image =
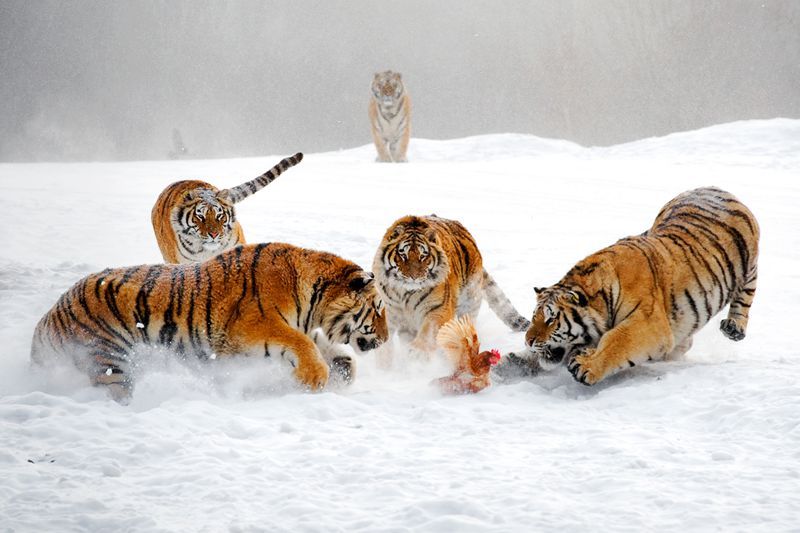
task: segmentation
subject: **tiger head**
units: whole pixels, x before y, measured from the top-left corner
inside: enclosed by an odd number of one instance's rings
[[[233,204],[228,200],[228,190],[216,191],[204,189],[196,189],[186,193],[183,206],[178,212],[178,220],[180,227],[180,235],[188,237],[200,244],[206,251],[213,251],[221,247],[230,235],[233,230],[235,222],[235,213]]]
[[[385,308],[376,288],[372,273],[359,270],[342,283],[330,290],[331,297],[322,320],[321,327],[329,341],[333,343],[348,344],[358,353],[369,351],[379,346],[388,339],[388,329]]]
[[[400,73],[389,70],[383,72],[375,73],[372,84],[372,93],[374,98],[381,107],[387,108],[391,108],[400,100],[404,93],[404,87]]]
[[[415,290],[439,284],[446,276],[449,271],[449,264],[437,230],[421,217],[407,216],[396,221],[385,234],[374,260],[373,270],[383,273],[388,282],[400,285],[409,290]]]
[[[551,368],[576,354],[582,349],[595,346],[602,335],[604,319],[589,303],[586,294],[578,287],[567,287],[558,284],[547,288],[535,288],[537,296],[537,303],[530,326],[525,335],[526,343],[538,358],[540,364],[544,369]]]

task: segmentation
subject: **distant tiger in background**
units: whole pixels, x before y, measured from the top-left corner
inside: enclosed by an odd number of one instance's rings
[[[66,355],[88,374],[93,384],[107,384],[118,401],[128,397],[134,385],[130,367],[136,367],[137,345],[162,345],[179,355],[206,359],[237,354],[260,357],[278,357],[292,364],[297,381],[311,389],[320,389],[328,382],[330,366],[348,383],[353,377],[354,360],[334,344],[349,344],[358,352],[374,349],[388,338],[385,313],[371,273],[333,254],[299,248],[287,244],[275,243],[239,246],[202,263],[187,265],[147,265],[106,270],[85,277],[68,290],[38,323],[32,340],[31,361],[42,364],[59,355]]]
[[[286,170],[302,161],[303,153],[297,153],[292,157],[284,159],[271,169],[254,179],[233,188],[220,190],[208,183],[196,180],[179,181],[168,186],[159,196],[151,212],[151,219],[158,245],[166,263],[185,263],[200,262],[245,242],[242,227],[236,219],[234,204],[265,187]]]
[[[713,187],[685,191],[665,205],[649,230],[641,235],[626,238],[583,259],[552,287],[537,289],[537,304],[530,329],[526,332],[526,342],[531,348],[529,362],[549,369],[564,359],[575,380],[587,385],[596,383],[615,372],[648,360],[679,357],[691,347],[693,335],[729,303],[729,313],[720,325],[723,334],[734,341],[744,339],[751,304],[756,290],[759,227],[752,213],[730,193]],[[519,365],[519,354],[514,354]]]
[[[521,316],[482,265],[482,257],[472,236],[460,222],[432,216],[406,216],[395,221],[386,232],[374,258],[373,271],[386,307],[390,331],[412,338],[411,346],[422,353],[436,350],[436,336],[440,327],[455,317],[466,315],[475,319],[484,298],[498,317],[514,331],[524,331],[531,323]]]
[[[372,95],[369,105],[369,114],[373,139],[378,155],[376,160],[380,162],[407,162],[406,154],[410,136],[410,115],[411,109],[410,98],[405,88],[400,74],[388,70],[374,75],[371,87]]]

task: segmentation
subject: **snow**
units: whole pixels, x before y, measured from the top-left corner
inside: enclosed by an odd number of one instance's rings
[[[577,260],[623,236],[646,230],[662,205],[683,190],[713,184],[735,193],[758,217],[762,232],[759,284],[746,340],[735,344],[719,334],[718,317],[698,334],[684,361],[636,366],[590,389],[574,382],[564,368],[519,383],[496,385],[474,396],[444,397],[427,384],[444,373],[441,363],[408,365],[390,373],[378,370],[369,354],[359,358],[357,382],[350,388],[304,395],[289,384],[287,369],[268,361],[219,359],[207,364],[182,363],[157,350],[148,351],[131,405],[118,405],[67,364],[36,372],[28,363],[30,339],[37,320],[80,276],[109,267],[161,261],[148,219],[157,194],[174,179],[201,178],[225,188],[261,173],[287,154],[237,160],[0,165],[6,224],[0,267],[0,531],[362,531],[703,530],[784,531],[796,529],[800,513],[800,399],[797,347],[792,344],[800,292],[800,119],[739,122],[606,148],[584,148],[569,142],[506,134],[444,141],[412,139],[408,164],[376,164],[372,146],[307,156],[301,164],[237,208],[249,241],[281,241],[330,251],[369,267],[382,233],[396,217],[415,212],[459,219],[471,230],[483,252],[486,267],[522,313],[530,316],[534,302],[532,287],[555,283]],[[476,324],[484,347],[508,351],[522,346],[522,333],[510,333],[485,305]]]

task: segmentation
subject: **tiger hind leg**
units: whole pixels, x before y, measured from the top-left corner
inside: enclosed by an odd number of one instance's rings
[[[720,322],[720,328],[723,334],[731,340],[738,341],[744,339],[749,318],[749,311],[755,294],[757,278],[757,271],[754,266],[748,277],[745,285],[733,294],[729,309],[728,316]]]
[[[93,385],[98,386],[105,386],[114,400],[123,405],[129,403],[133,389],[133,384],[128,373],[127,374],[121,366],[123,361],[101,354],[97,354],[93,356],[93,362],[90,371],[90,378]]]

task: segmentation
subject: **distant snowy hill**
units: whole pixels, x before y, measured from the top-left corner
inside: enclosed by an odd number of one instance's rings
[[[160,191],[173,180],[198,177],[225,188],[258,175],[287,153],[251,159],[54,164],[0,164],[0,184],[6,221],[0,269],[0,531],[521,531],[575,530],[790,531],[800,522],[800,349],[793,344],[800,287],[800,120],[779,119],[732,123],[604,148],[514,134],[490,135],[443,141],[412,139],[408,164],[376,164],[373,146],[307,156],[301,164],[237,208],[249,242],[278,241],[335,252],[368,268],[384,230],[399,215],[432,213],[461,220],[477,238],[487,268],[522,313],[530,316],[534,303],[533,286],[553,284],[580,258],[621,238],[647,229],[661,206],[683,190],[713,184],[735,193],[758,216],[762,233],[759,283],[746,340],[734,344],[718,333],[718,317],[699,334],[685,361],[637,366],[591,389],[576,383],[564,369],[466,397],[443,397],[427,383],[444,372],[444,364],[408,365],[392,373],[378,370],[369,356],[361,358],[357,382],[348,390],[303,395],[285,382],[288,370],[266,361],[237,361],[201,366],[153,353],[130,406],[119,406],[67,366],[43,374],[28,368],[29,341],[38,318],[81,276],[103,268],[161,261],[150,224],[150,209]],[[507,351],[521,347],[523,334],[511,332],[484,306],[477,324],[483,345]]]

